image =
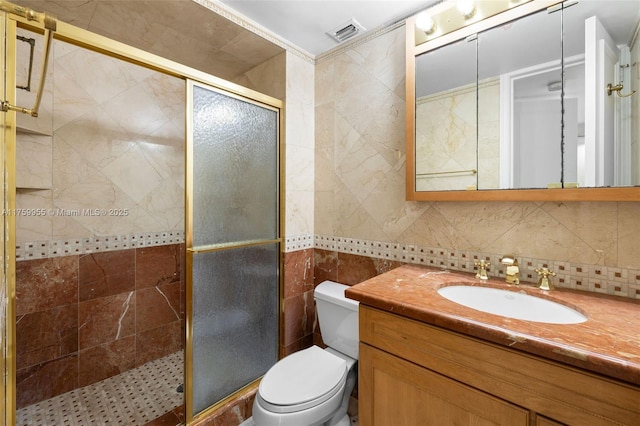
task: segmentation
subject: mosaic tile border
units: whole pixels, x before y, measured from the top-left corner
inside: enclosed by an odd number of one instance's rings
[[[505,267],[499,262],[503,254],[487,253],[374,241],[322,235],[315,235],[313,244],[315,248],[377,258],[387,259],[414,264],[418,264],[464,272],[474,272],[476,260],[483,259],[491,264],[488,270],[489,276],[505,278]],[[636,299],[640,299],[640,270],[575,263],[525,257],[517,258],[519,263],[521,280],[525,282],[537,282],[536,268],[546,267],[556,272],[557,276],[553,280],[554,284],[559,287],[625,297]]]
[[[285,252],[288,252],[314,248],[314,236],[311,234],[305,234],[305,235],[289,237],[285,237]]]
[[[16,248],[16,261],[66,256],[68,255],[92,253],[119,250],[138,247],[185,243],[185,231],[167,231],[163,232],[139,233],[126,235],[91,237],[17,243]],[[311,233],[304,235],[285,238],[285,252],[314,248],[314,237]]]
[[[85,254],[110,251],[120,250],[132,248],[184,243],[185,239],[184,231],[164,231],[112,236],[101,236],[32,242],[17,243],[16,248],[16,261],[66,256],[77,254]]]

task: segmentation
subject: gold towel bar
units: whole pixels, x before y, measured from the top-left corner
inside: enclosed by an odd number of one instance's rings
[[[428,177],[441,175],[458,174],[464,173],[477,174],[477,170],[475,169],[470,169],[468,170],[446,171],[438,172],[422,173],[416,174],[416,177]]]

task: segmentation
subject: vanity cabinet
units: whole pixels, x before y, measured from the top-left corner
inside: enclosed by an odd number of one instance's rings
[[[363,426],[447,424],[502,425],[635,425],[640,424],[640,387],[614,380],[540,357],[531,355],[384,311],[360,304],[359,417]]]

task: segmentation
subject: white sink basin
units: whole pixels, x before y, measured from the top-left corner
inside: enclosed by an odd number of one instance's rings
[[[437,292],[447,299],[470,308],[493,314],[516,319],[545,323],[562,324],[574,324],[587,321],[587,317],[575,310],[559,303],[522,293],[486,287],[458,285],[453,285],[440,288]]]

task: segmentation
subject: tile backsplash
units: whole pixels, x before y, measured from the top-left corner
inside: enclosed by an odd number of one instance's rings
[[[314,235],[313,247],[317,249],[413,264],[473,273],[476,261],[482,259],[490,263],[488,270],[489,276],[505,278],[505,268],[500,262],[501,257],[507,253],[502,254],[433,247],[321,235]],[[553,279],[554,284],[559,287],[567,288],[625,297],[640,299],[640,270],[536,258],[516,256],[520,267],[521,281],[535,283],[539,279],[535,269],[546,266],[558,274]]]

